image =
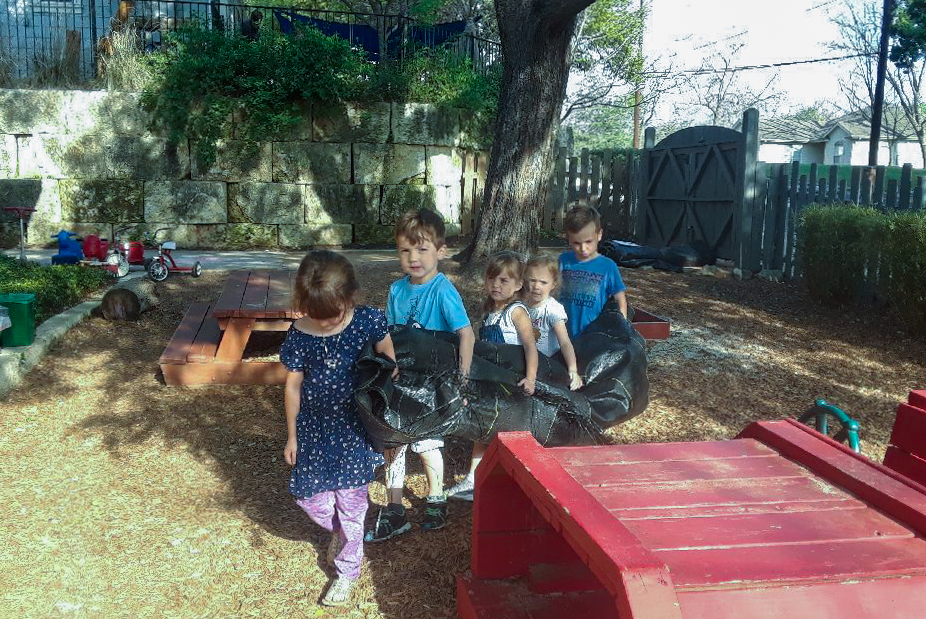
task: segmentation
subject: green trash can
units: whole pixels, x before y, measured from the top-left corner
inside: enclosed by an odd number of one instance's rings
[[[12,324],[9,328],[0,331],[0,343],[3,347],[26,346],[33,342],[35,329],[35,295],[30,293],[9,293],[0,295],[0,305],[7,308],[9,317]]]

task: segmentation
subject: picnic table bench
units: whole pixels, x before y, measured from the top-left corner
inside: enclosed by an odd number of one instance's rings
[[[244,270],[231,272],[216,303],[194,303],[186,313],[159,360],[167,385],[186,385],[215,383],[230,384],[281,384],[285,382],[286,369],[277,361],[243,361],[243,354],[253,331],[286,331],[298,315],[291,309],[292,282],[296,271],[282,270]]]
[[[217,300],[213,303],[193,303],[185,314],[159,360],[166,385],[224,384],[285,384],[286,370],[279,361],[244,361],[243,354],[253,331],[286,331],[298,316],[291,307],[294,270],[240,270],[231,272]],[[634,326],[645,339],[664,339],[669,336],[670,322],[638,308],[632,320]]]
[[[473,522],[471,572],[457,577],[457,603],[460,618],[531,619],[566,617],[645,619],[910,619],[926,612],[926,393],[918,390],[899,406],[886,463],[880,465],[794,420],[753,422],[735,440],[719,441],[543,448],[527,433],[499,434],[488,450],[477,473]]]

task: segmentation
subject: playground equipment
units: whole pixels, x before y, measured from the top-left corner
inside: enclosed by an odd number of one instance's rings
[[[159,282],[165,280],[170,273],[189,273],[194,277],[199,277],[202,273],[202,267],[200,262],[196,261],[192,267],[186,267],[178,266],[172,256],[172,251],[176,249],[176,243],[173,241],[164,241],[158,243],[158,252],[156,257],[152,259],[147,269],[150,278],[155,281]],[[157,237],[160,232],[170,228],[160,228],[151,236],[157,243]]]
[[[793,419],[752,423],[733,440],[719,441],[542,448],[527,432],[501,433],[487,451],[477,472],[473,525],[471,572],[457,576],[457,605],[460,618],[595,617],[605,619],[906,619],[923,616],[926,578],[926,391],[914,391],[900,404],[883,466]]]
[[[19,219],[20,227],[20,261],[24,263],[27,262],[24,241],[25,237],[24,220],[37,209],[30,207],[12,206],[8,206],[3,208],[3,210],[15,213]]]
[[[51,237],[58,240],[58,254],[52,256],[51,261],[53,265],[66,264],[77,264],[84,258],[80,243],[76,239],[77,233],[61,230],[58,234]]]

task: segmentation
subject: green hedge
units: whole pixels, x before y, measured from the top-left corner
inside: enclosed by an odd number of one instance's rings
[[[73,265],[43,266],[32,263],[23,264],[17,259],[0,255],[0,294],[11,293],[32,293],[36,295],[36,322],[39,324],[50,317],[79,303],[87,293],[97,290],[112,282],[110,273],[101,268],[86,268]]]
[[[834,305],[867,303],[879,298],[887,300],[896,310],[903,321],[913,330],[926,331],[926,212],[902,212],[884,213],[868,207],[837,205],[812,205],[803,210],[798,229],[798,253],[811,295],[822,302]]]

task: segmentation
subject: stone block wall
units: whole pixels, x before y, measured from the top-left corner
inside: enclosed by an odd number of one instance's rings
[[[459,112],[421,104],[372,104],[305,105],[305,121],[286,141],[266,142],[248,150],[234,132],[218,145],[218,158],[209,169],[200,169],[189,143],[172,144],[147,130],[148,119],[140,108],[137,94],[94,91],[0,90],[0,206],[30,206],[37,209],[28,220],[27,241],[30,246],[48,245],[60,229],[109,237],[114,226],[130,225],[149,231],[166,227],[181,248],[226,249],[245,247],[274,247],[304,249],[310,246],[391,242],[393,222],[405,209],[427,207],[442,213],[450,236],[460,231],[464,151],[458,146],[462,139]],[[18,223],[13,215],[0,211],[0,248],[18,245]]]

